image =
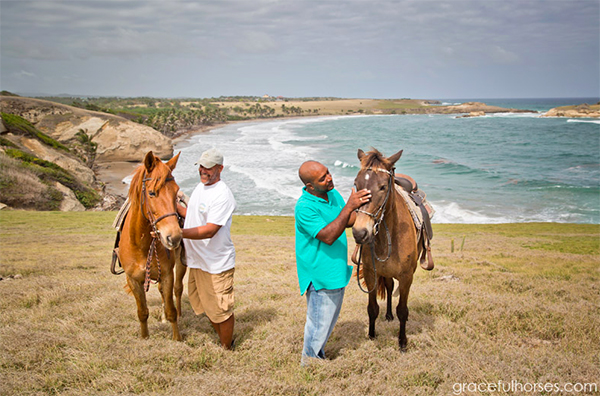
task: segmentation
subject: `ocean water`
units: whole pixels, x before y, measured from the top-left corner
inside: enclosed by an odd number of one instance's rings
[[[207,133],[194,135],[176,145],[175,152],[182,151],[174,176],[181,187],[189,196],[200,179],[194,164],[205,149],[216,147],[224,153],[225,167],[222,177],[234,193],[237,203],[236,214],[279,215],[293,215],[294,204],[301,193],[302,184],[297,175],[298,168],[305,160],[314,159],[324,164],[331,170],[336,188],[347,199],[359,168],[356,150],[376,148],[388,156],[402,149],[403,155],[396,164],[396,171],[413,176],[436,210],[433,223],[571,222],[600,224],[600,121],[591,119],[540,118],[540,113],[526,114],[499,114],[473,118],[458,118],[454,115],[404,115],[315,117],[230,124]],[[598,102],[597,98],[566,99],[444,99],[444,103],[479,101],[492,105],[543,112],[560,105]]]

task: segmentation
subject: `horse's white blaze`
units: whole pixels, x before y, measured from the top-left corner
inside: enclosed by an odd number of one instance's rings
[[[369,174],[365,174],[365,181],[368,181],[370,176]]]

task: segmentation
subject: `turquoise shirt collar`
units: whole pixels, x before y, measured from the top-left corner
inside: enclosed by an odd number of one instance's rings
[[[302,188],[303,193],[303,197],[312,201],[319,202],[327,203],[328,204],[332,202],[332,196],[334,189],[331,190],[327,192],[328,201],[324,200],[324,199],[314,195],[310,193],[306,190],[306,186]]]

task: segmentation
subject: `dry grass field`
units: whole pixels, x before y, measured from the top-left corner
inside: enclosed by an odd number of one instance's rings
[[[552,391],[533,392],[531,386],[581,384],[573,394],[598,394],[590,383],[600,384],[600,225],[547,224],[469,225],[435,225],[434,252],[436,268],[428,273],[418,267],[409,302],[408,351],[400,354],[397,345],[398,322],[377,321],[378,338],[370,341],[367,336],[367,297],[358,290],[354,277],[348,287],[340,319],[327,346],[328,361],[305,368],[299,366],[306,300],[298,294],[295,271],[292,217],[234,217],[233,233],[237,251],[236,289],[236,351],[222,351],[207,318],[195,317],[185,296],[180,326],[185,341],[172,342],[170,325],[160,322],[161,301],[155,284],[149,292],[150,339],[140,340],[134,299],[123,291],[124,275],[110,275],[109,268],[114,231],[110,228],[115,212],[93,212],[73,213],[4,211],[0,213],[0,346],[0,395],[8,395],[343,395],[560,394]],[[516,385],[517,392],[476,390],[469,384],[500,383]]]
[[[422,100],[404,99],[389,100],[377,99],[340,99],[336,100],[317,100],[311,101],[293,100],[269,102],[265,102],[259,103],[263,106],[275,109],[275,115],[284,115],[282,108],[284,106],[288,108],[293,107],[300,107],[306,114],[311,112],[321,115],[337,115],[361,113],[370,114],[376,114],[389,113],[393,111],[399,114],[404,110],[426,107]],[[251,105],[251,103],[225,102],[213,102],[220,107],[225,108],[243,107]]]

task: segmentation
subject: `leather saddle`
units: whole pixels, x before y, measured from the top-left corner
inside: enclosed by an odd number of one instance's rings
[[[416,205],[421,210],[423,220],[423,224],[421,228],[421,234],[419,239],[423,247],[420,259],[420,264],[423,269],[427,270],[431,270],[434,268],[434,264],[431,252],[430,242],[433,237],[433,233],[430,215],[425,204],[425,194],[420,190],[418,188],[417,182],[410,176],[403,174],[395,174],[395,183],[407,192]]]

